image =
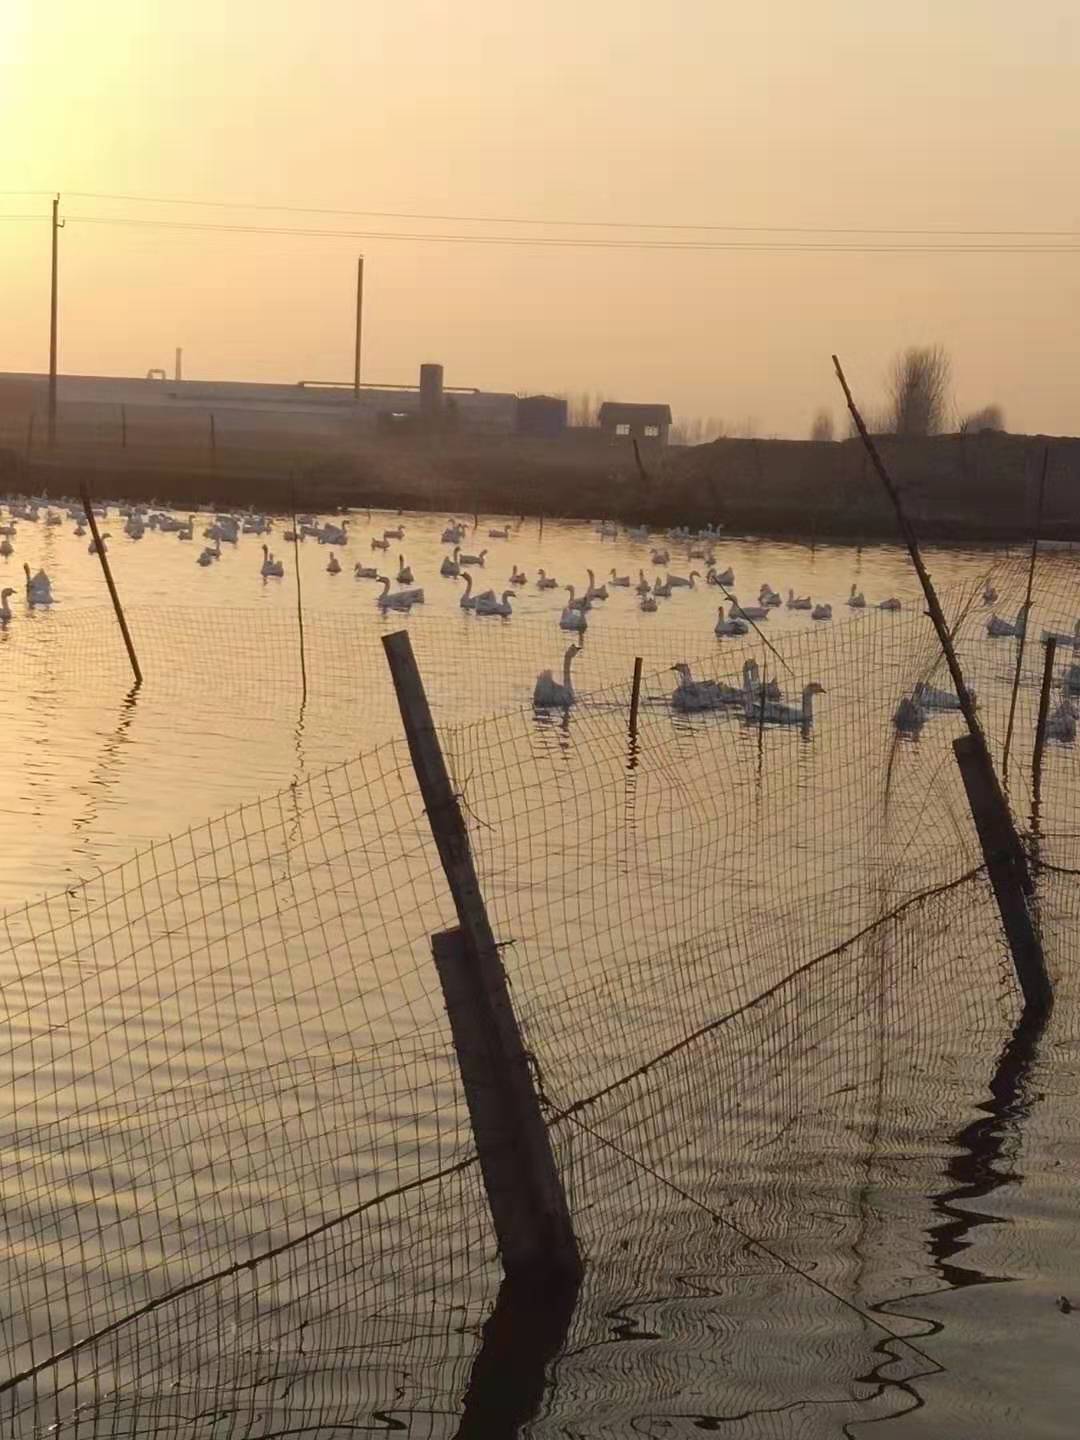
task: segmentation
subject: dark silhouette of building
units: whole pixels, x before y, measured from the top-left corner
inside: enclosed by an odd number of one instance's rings
[[[519,434],[539,438],[558,438],[564,434],[568,421],[568,405],[564,398],[541,395],[535,395],[518,398],[516,427]]]
[[[641,442],[663,445],[667,445],[672,421],[672,414],[669,404],[628,403],[609,401],[602,404],[599,411],[598,420],[600,429],[612,438],[636,439]]]

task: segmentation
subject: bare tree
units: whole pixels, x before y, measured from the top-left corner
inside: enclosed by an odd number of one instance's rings
[[[998,403],[992,403],[963,417],[959,422],[958,427],[960,434],[978,433],[982,431],[1004,431],[1006,427],[1004,410]]]
[[[835,437],[834,424],[831,412],[823,408],[817,411],[811,426],[810,440],[820,442],[832,442]]]
[[[894,363],[889,389],[891,408],[889,431],[899,436],[920,437],[939,433],[944,429],[949,408],[949,390],[952,364],[947,353],[939,344],[931,347],[910,347],[899,355]]]

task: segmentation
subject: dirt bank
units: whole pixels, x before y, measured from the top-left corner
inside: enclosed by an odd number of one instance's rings
[[[449,513],[542,514],[589,518],[604,516],[654,524],[721,522],[733,530],[802,536],[890,538],[896,533],[891,512],[859,442],[824,443],[774,440],[721,440],[705,446],[654,451],[644,457],[647,474],[642,477],[630,448],[588,432],[552,442],[506,437],[360,441],[346,452],[290,455],[253,448],[219,454],[212,462],[163,449],[147,452],[101,447],[59,451],[49,458],[0,452],[0,487],[74,494],[83,480],[100,496],[285,510],[294,500],[301,509],[362,505],[424,509]],[[1051,446],[1043,533],[1080,538],[1080,440],[987,433],[973,436],[945,436],[919,441],[881,440],[881,448],[922,534],[938,539],[1021,539],[1031,534],[1043,450]]]

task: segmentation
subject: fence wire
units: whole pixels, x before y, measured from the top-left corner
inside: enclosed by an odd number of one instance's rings
[[[526,701],[538,668],[556,667],[565,638],[521,623],[512,630],[409,621],[457,787],[588,1264],[585,1289],[529,1434],[624,1435],[634,1416],[712,1429],[722,1414],[749,1416],[741,1434],[779,1434],[767,1416],[798,1407],[810,1435],[907,1410],[918,1379],[932,1372],[918,1299],[947,1286],[957,1244],[951,1176],[968,1143],[957,1119],[980,1106],[970,1075],[998,1076],[1019,998],[951,750],[961,717],[934,713],[912,734],[896,730],[896,704],[921,680],[947,686],[928,621],[912,609],[762,640],[656,634],[633,735],[625,645],[586,643],[569,710],[495,709],[496,699]],[[404,744],[394,739],[203,824],[2,918],[0,1128],[6,1236],[0,1416],[11,1435],[254,1436],[397,1428],[432,1437],[456,1433],[498,1276],[495,1251],[429,943],[454,917]],[[990,639],[978,597],[949,596],[961,656],[998,764],[1014,708],[1009,796],[1037,860],[1040,914],[1056,979],[1079,930],[1076,747],[1049,745],[1036,834],[1029,766],[1042,672],[1041,628],[1071,630],[1080,601],[1065,568],[1041,574],[1015,699],[1018,642]],[[131,620],[162,708],[192,691],[252,722],[296,700],[295,651],[282,615],[218,618],[202,612]],[[338,617],[309,617],[310,724],[381,741],[395,718],[377,635]],[[123,681],[126,659],[99,615],[70,613],[19,651],[12,668],[87,692]],[[811,724],[780,723],[768,704],[688,710],[673,702],[682,660],[696,681],[741,687],[747,660],[793,704],[817,681]],[[1019,558],[996,572],[1000,614],[1015,613],[1027,579]],[[1062,653],[1054,704],[1070,695],[1072,653]],[[880,1383],[861,1399],[855,1382],[873,1372]]]

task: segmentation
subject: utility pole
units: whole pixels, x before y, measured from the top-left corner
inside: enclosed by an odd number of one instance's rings
[[[50,357],[48,407],[48,444],[51,449],[56,443],[57,389],[58,309],[58,233],[64,222],[59,219],[60,197],[58,193],[53,200],[52,219],[50,343]]]
[[[355,339],[354,370],[354,399],[359,399],[360,390],[363,300],[364,260],[362,256],[358,258],[357,273]]]

